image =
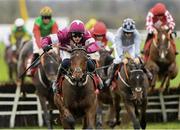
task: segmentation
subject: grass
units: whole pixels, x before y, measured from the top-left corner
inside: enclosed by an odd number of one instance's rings
[[[180,121],[173,121],[175,122],[161,123],[147,123],[147,125],[146,130],[175,130],[180,129]],[[0,130],[25,130],[27,129],[36,130],[38,129],[45,130],[48,128],[44,127],[15,127],[14,129],[6,128],[3,129],[3,128]],[[132,130],[133,128],[131,123],[129,123],[126,125],[123,124],[123,128],[122,125],[118,126],[115,127],[116,130]],[[59,130],[63,128],[60,126],[56,126],[55,125],[54,130]],[[82,128],[82,126],[80,125],[76,125],[76,130],[78,130]],[[105,128],[103,129],[107,129],[109,128]]]
[[[5,47],[4,44],[0,43],[0,71],[1,69],[0,74],[1,72],[0,78],[0,82],[5,82],[9,81],[8,75],[8,71],[7,66],[4,60],[4,51]]]

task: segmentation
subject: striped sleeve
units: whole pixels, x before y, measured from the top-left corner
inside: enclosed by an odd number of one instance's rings
[[[169,28],[173,30],[175,28],[175,24],[174,20],[172,16],[169,12],[170,11],[166,11],[165,14],[168,25]]]
[[[150,12],[148,12],[146,19],[146,31],[147,29],[148,33],[152,33],[154,28],[153,25],[153,14]]]

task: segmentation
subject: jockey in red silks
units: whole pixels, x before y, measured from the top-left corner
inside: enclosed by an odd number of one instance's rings
[[[97,45],[99,49],[100,47],[100,50],[107,50],[109,51],[110,49],[107,44],[109,43],[107,42],[109,42],[113,43],[114,37],[113,33],[112,33],[108,31],[107,32],[107,28],[106,26],[103,22],[97,21],[95,25],[94,25],[90,31],[93,38],[94,38],[96,42],[97,43],[93,45],[96,47]],[[91,58],[97,60],[95,61],[99,61],[100,56],[99,52],[98,52],[91,54]]]
[[[106,25],[102,22],[98,21],[90,31],[93,37],[97,42],[97,43],[100,48],[105,48],[105,49],[107,48],[108,49],[107,43],[109,42],[107,41],[113,42],[114,38],[114,36],[111,32],[107,31],[107,29]]]
[[[165,30],[169,30],[169,32],[171,35],[175,27],[175,23],[173,18],[172,16],[166,8],[166,6],[162,3],[158,3],[153,7],[151,8],[147,15],[146,20],[146,30],[148,31],[148,35],[145,43],[144,50],[145,57],[145,61],[147,61],[149,54],[149,49],[152,42],[152,37],[153,39],[154,34],[157,34],[157,32],[156,28],[160,28]],[[171,43],[174,49],[175,53],[177,53],[176,50],[176,46],[173,39],[171,39]]]
[[[96,44],[96,43],[93,37],[92,38],[90,32],[86,30],[83,22],[79,20],[74,20],[70,25],[70,27],[62,30],[59,30],[57,34],[52,34],[44,38],[41,43],[42,43],[42,47],[45,52],[49,51],[51,48],[51,44],[58,43],[60,43],[60,46],[69,48],[70,46],[71,48],[71,44],[75,45],[79,46],[77,45],[85,46],[88,52],[91,53],[98,51],[100,49],[96,46],[95,48],[94,44]],[[58,74],[57,78],[55,82],[55,87],[57,91],[58,86],[58,82],[62,76],[62,75],[66,74],[66,73],[70,66],[70,53],[64,50],[63,50],[59,53],[61,53],[62,62],[58,70]],[[92,72],[90,73],[94,72],[95,74],[95,78],[98,83],[98,88],[101,89],[103,88],[103,84],[101,78],[96,74],[95,69],[95,64],[93,60],[92,59],[88,59],[87,64],[87,71]]]

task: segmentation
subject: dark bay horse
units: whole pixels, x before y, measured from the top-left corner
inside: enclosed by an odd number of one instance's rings
[[[143,72],[141,64],[135,64],[133,60],[129,58],[129,62],[125,65],[125,63],[120,69],[118,73],[118,79],[116,80],[117,84],[117,88],[112,92],[121,96],[128,114],[133,124],[134,129],[141,129],[139,128],[145,129],[146,127],[146,116],[147,98],[147,90],[149,86],[149,82],[146,74]]]
[[[21,38],[17,39],[17,40],[15,45],[11,45],[10,47],[6,48],[5,53],[5,60],[7,64],[8,68],[8,72],[9,78],[11,81],[16,81],[17,79],[17,66],[18,58],[20,50],[20,44],[22,44],[22,42],[24,43],[25,41],[22,41],[22,38]]]
[[[34,77],[31,78],[36,88],[36,94],[38,95],[42,108],[44,112],[44,116],[45,122],[48,128],[48,129],[52,129],[52,117],[51,119],[52,110],[54,107],[53,92],[51,87],[53,80],[55,80],[57,70],[60,63],[60,59],[58,55],[53,51],[49,51],[51,52],[46,53],[41,57],[41,61],[35,74],[34,73]],[[25,82],[26,75],[21,76],[26,69],[27,68],[27,64],[29,64],[29,60],[33,59],[32,58],[33,49],[33,45],[32,41],[27,42],[22,48],[20,52],[18,63],[18,73],[20,77],[19,78],[17,85],[18,88],[19,86],[22,90],[24,96],[25,98],[26,94],[24,87],[25,87],[24,81]],[[48,113],[49,108],[48,105],[50,106],[50,110]],[[48,102],[48,104],[46,104],[47,100]]]
[[[75,127],[75,120],[79,118],[83,118],[83,129],[91,129],[95,128],[95,117],[97,105],[97,96],[95,92],[95,85],[93,80],[89,74],[87,73],[86,69],[88,57],[87,52],[82,48],[74,48],[71,53],[71,57],[70,59],[71,63],[69,71],[67,75],[65,75],[61,88],[60,87],[61,95],[60,94],[56,94],[54,98],[56,106],[58,107],[60,114],[61,123],[64,129],[74,129]]]
[[[120,108],[120,96],[116,94],[115,97],[116,100],[114,100],[116,102],[113,102],[113,96],[112,98],[111,91],[111,87],[107,87],[101,91],[100,92],[98,95],[98,106],[96,118],[96,124],[97,128],[101,128],[103,124],[103,116],[102,112],[103,104],[109,105],[109,110],[107,124],[112,128],[116,126],[114,125],[120,124],[119,116]],[[96,70],[100,76],[104,83],[107,80],[108,76],[108,68],[113,62],[113,56],[112,58],[111,54],[113,50],[108,51],[104,49],[103,51],[103,49],[99,51],[100,57],[100,58],[98,62],[99,66]],[[116,118],[116,120],[113,119]],[[113,114],[114,113],[116,114]]]
[[[170,34],[165,30],[159,29],[158,32],[158,34],[154,36],[150,49],[149,59],[148,59],[146,63],[146,67],[150,70],[153,75],[153,78],[151,84],[152,90],[155,86],[155,84],[157,80],[158,79],[162,81],[160,86],[160,90],[163,91],[164,87],[167,90],[170,84],[170,79],[174,79],[177,76],[178,70],[176,62],[176,56],[173,47],[170,42],[171,42],[172,39]]]
[[[41,62],[36,73],[35,74],[33,78],[33,84],[35,85],[36,89],[36,94],[38,95],[42,108],[44,112],[44,116],[45,122],[48,128],[48,129],[52,129],[52,120],[53,122],[52,113],[53,109],[55,109],[54,100],[54,94],[51,86],[52,86],[53,81],[56,79],[56,75],[58,68],[58,67],[60,63],[60,59],[59,55],[57,55],[53,50],[44,54],[41,58]],[[47,103],[48,101],[48,105]]]

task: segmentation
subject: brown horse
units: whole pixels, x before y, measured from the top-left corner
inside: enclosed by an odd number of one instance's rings
[[[33,79],[33,83],[35,86],[36,90],[36,94],[38,95],[42,108],[44,112],[43,115],[44,115],[45,123],[48,128],[48,129],[52,129],[52,112],[54,108],[55,110],[54,99],[54,94],[51,86],[52,86],[53,81],[56,79],[56,73],[58,69],[59,63],[60,65],[60,60],[59,55],[56,54],[54,50],[53,50],[44,54],[41,58],[41,62],[35,74],[34,75]],[[47,103],[48,101],[48,105]]]
[[[142,69],[142,65],[140,64],[135,64],[133,60],[131,58],[128,63],[126,65],[124,64],[121,68],[120,66],[120,70],[117,75],[118,79],[116,80],[117,84],[117,86],[115,90],[114,89],[113,94],[116,94],[121,95],[123,101],[128,114],[133,124],[134,129],[141,129],[139,128],[145,129],[146,127],[146,115],[147,97],[147,89],[149,86],[149,82],[147,76]],[[139,112],[138,110],[140,110],[140,114]]]
[[[54,98],[56,106],[58,107],[60,113],[60,117],[63,128],[72,129],[74,129],[75,125],[75,119],[83,117],[83,129],[91,129],[95,128],[95,117],[97,105],[97,96],[95,93],[94,83],[92,78],[91,77],[86,71],[86,66],[88,58],[86,51],[82,48],[74,48],[71,53],[71,57],[70,59],[71,63],[69,71],[67,75],[66,74],[62,83],[61,91],[62,95],[56,94]]]
[[[157,79],[161,80],[162,81],[160,87],[162,92],[165,87],[167,91],[170,84],[170,79],[174,79],[177,76],[178,70],[176,62],[176,56],[173,47],[170,42],[171,42],[172,39],[170,34],[167,31],[159,29],[158,32],[159,33],[155,36],[154,37],[151,44],[149,58],[146,63],[146,67],[150,70],[153,75],[153,78],[151,84],[152,90],[154,89]]]
[[[52,117],[52,111],[55,105],[54,106],[54,102],[53,97],[54,97],[53,92],[51,87],[53,80],[55,80],[57,70],[60,63],[60,60],[59,55],[58,55],[53,51],[48,51],[50,52],[46,53],[42,56],[40,61],[41,61],[36,72],[32,78],[33,82],[32,82],[36,89],[36,93],[39,98],[41,105],[42,108],[44,112],[43,114],[44,116],[45,124],[47,125],[48,129],[52,129],[52,120],[51,115]],[[24,45],[21,50],[19,55],[18,64],[18,72],[19,78],[17,83],[17,87],[20,87],[23,93],[24,99],[26,96],[25,85],[24,81],[25,83],[26,74],[22,75],[25,71],[26,70],[28,65],[31,60],[33,51],[33,43],[34,42],[30,41]],[[47,101],[48,103],[48,104],[46,103]],[[49,113],[48,111],[49,109]]]
[[[11,45],[11,46],[6,48],[5,52],[5,56],[4,57],[8,67],[8,71],[9,79],[12,81],[16,81],[17,79],[17,66],[18,58],[20,50],[20,44],[22,44],[26,41],[22,41],[22,38],[21,38],[17,39],[17,40],[15,45]]]
[[[103,117],[102,112],[103,104],[105,104],[109,105],[109,110],[107,124],[112,128],[116,126],[114,125],[120,124],[119,118],[120,106],[120,97],[119,95],[115,95],[116,97],[114,98],[116,98],[115,102],[113,102],[113,98],[111,94],[111,88],[109,87],[107,87],[101,91],[100,92],[98,96],[98,106],[96,118],[96,126],[97,128],[101,128],[103,123]],[[99,68],[96,69],[96,70],[100,76],[104,83],[107,80],[108,76],[107,72],[109,67],[113,62],[113,56],[112,58],[111,54],[113,50],[108,51],[106,50],[101,50],[99,51],[100,55],[100,58],[98,62],[99,64]],[[113,119],[116,117],[116,120]],[[114,113],[116,114],[111,114]]]

